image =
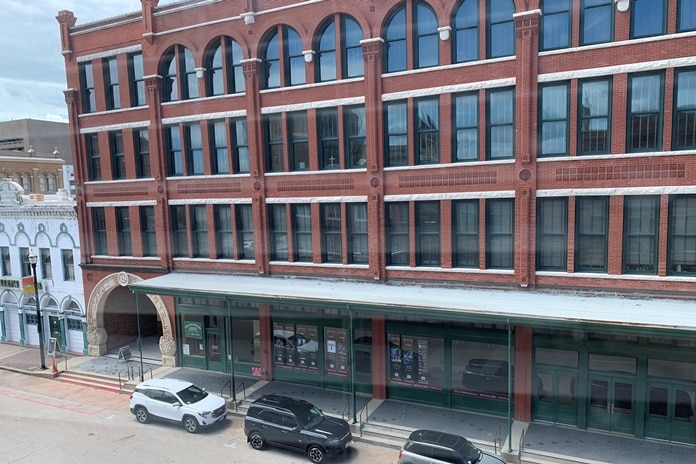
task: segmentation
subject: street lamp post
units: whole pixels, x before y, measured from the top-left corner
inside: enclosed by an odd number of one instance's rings
[[[33,284],[35,295],[37,318],[37,328],[39,339],[41,369],[46,369],[44,353],[43,328],[42,318],[39,301],[38,286],[36,269],[37,257],[31,251],[27,257],[32,270],[33,280]]]

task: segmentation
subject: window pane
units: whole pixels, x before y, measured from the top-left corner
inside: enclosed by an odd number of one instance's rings
[[[562,48],[570,46],[570,0],[544,0],[542,4],[542,50],[548,50]]]
[[[662,118],[662,75],[646,75],[631,77],[630,82],[629,145],[629,151],[641,151],[661,148],[660,130]]]
[[[417,148],[418,152],[416,156],[418,164],[423,164],[438,163],[440,159],[439,122],[439,99],[417,101],[416,106],[416,112]]]
[[[575,261],[575,270],[579,272],[606,272],[608,222],[608,199],[604,197],[579,197],[576,201],[576,238]]]
[[[608,42],[612,40],[613,32],[612,28],[613,22],[613,6],[614,0],[585,0],[582,12],[581,25],[582,23],[582,34],[581,45],[587,45],[597,43]]]
[[[678,32],[683,32],[696,29],[696,2],[693,2],[693,0],[679,0],[678,23]]]
[[[541,156],[554,156],[567,154],[568,150],[568,120],[569,116],[568,95],[568,84],[563,85],[545,86],[541,88]]]
[[[500,200],[488,200],[486,204],[486,223],[487,245],[486,256],[487,254],[487,267],[492,268],[513,268],[514,264],[514,199],[504,199]]]
[[[637,0],[632,2],[630,7],[632,24],[631,25],[631,38],[636,38],[652,36],[664,34],[665,20],[664,22],[665,8],[665,0]]]
[[[565,271],[567,258],[567,202],[565,198],[537,199],[537,270],[552,270]]]
[[[404,265],[408,266],[410,262],[409,249],[409,232],[408,203],[386,203],[387,243],[387,265]]]
[[[609,136],[610,120],[609,115],[611,94],[610,93],[610,80],[597,81],[580,82],[579,100],[580,99],[578,107],[580,112],[579,119],[580,123],[579,134],[579,150],[580,154],[609,153]]]
[[[659,198],[650,196],[625,197],[624,214],[624,272],[653,274],[657,272],[657,234],[659,218]]]

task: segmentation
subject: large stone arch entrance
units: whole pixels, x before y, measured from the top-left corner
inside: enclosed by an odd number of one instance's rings
[[[101,356],[125,341],[137,339],[138,331],[137,327],[140,323],[142,336],[158,333],[159,339],[158,343],[161,354],[162,366],[176,366],[176,344],[170,319],[165,305],[159,295],[146,295],[147,298],[139,297],[136,312],[136,296],[126,286],[144,280],[135,275],[124,272],[112,274],[102,279],[95,287],[89,299],[87,310],[87,330],[88,350],[89,356]]]

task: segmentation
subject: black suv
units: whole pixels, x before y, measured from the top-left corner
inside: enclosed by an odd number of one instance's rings
[[[269,444],[305,453],[313,463],[320,463],[324,461],[326,455],[339,453],[345,450],[353,440],[349,424],[344,420],[325,416],[320,409],[306,401],[277,395],[265,395],[253,402],[248,409],[244,424],[244,431],[248,441],[254,449],[260,450]]]

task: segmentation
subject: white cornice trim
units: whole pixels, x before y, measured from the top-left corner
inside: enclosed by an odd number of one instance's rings
[[[448,200],[471,199],[485,199],[508,198],[515,198],[515,190],[510,190],[508,191],[493,191],[471,192],[458,192],[427,194],[415,194],[393,195],[385,195],[384,200],[386,202],[413,201],[429,201]]]
[[[109,57],[114,56],[120,54],[137,52],[142,51],[142,45],[138,44],[136,45],[130,46],[101,52],[93,54],[79,56],[75,59],[78,63],[90,61],[97,59]]]

